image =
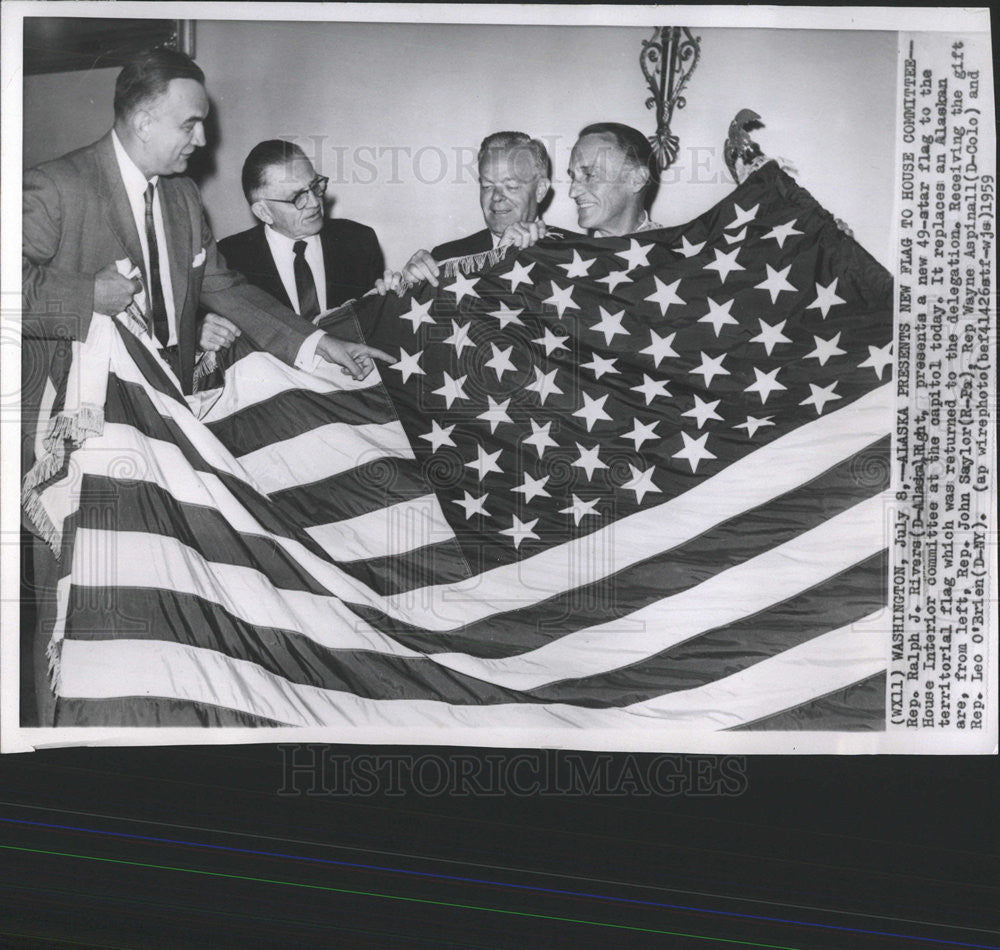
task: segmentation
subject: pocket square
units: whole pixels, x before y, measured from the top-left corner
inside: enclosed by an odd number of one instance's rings
[[[193,269],[201,266],[205,263],[206,257],[206,250],[203,248],[194,258],[191,265]]]

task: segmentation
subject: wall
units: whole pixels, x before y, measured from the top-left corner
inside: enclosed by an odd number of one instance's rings
[[[577,129],[589,122],[610,118],[653,132],[652,113],[643,106],[648,93],[637,61],[641,43],[652,31],[639,28],[446,26],[272,22],[198,21],[196,58],[206,73],[215,111],[211,158],[198,177],[218,237],[251,224],[239,186],[239,169],[250,146],[267,137],[295,138],[330,179],[335,214],[375,226],[391,265],[400,266],[412,251],[482,228],[472,158],[482,136],[497,129],[523,129],[546,140],[555,161],[556,193],[546,217],[552,223],[576,229],[575,208],[566,195],[565,169]],[[674,127],[683,147],[673,182],[661,188],[652,216],[665,225],[687,221],[723,197],[731,188],[719,151],[730,120],[741,107],[755,108],[767,124],[757,137],[766,152],[791,159],[805,187],[853,228],[858,239],[881,261],[890,261],[896,49],[896,33],[694,29],[702,38],[702,58],[689,83],[687,108],[675,112]],[[43,148],[54,155],[95,138],[110,120],[110,79],[102,71],[65,77],[29,77],[25,84],[26,158],[38,159]],[[68,121],[54,105],[64,100],[75,104]]]
[[[25,77],[23,89],[24,166],[29,167],[92,142],[110,127],[113,117],[113,99],[115,80],[119,70],[114,68],[78,72],[56,73]]]

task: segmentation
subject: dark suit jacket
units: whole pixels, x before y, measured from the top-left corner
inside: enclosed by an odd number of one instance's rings
[[[326,277],[327,307],[333,308],[348,300],[362,297],[384,273],[384,258],[375,233],[371,228],[348,219],[326,219],[320,233]],[[249,282],[266,291],[287,306],[291,305],[275,265],[262,223],[250,229],[227,237],[219,241],[219,249],[228,265],[245,276]]]
[[[484,229],[468,236],[444,243],[432,249],[431,254],[435,261],[442,261],[456,257],[461,257],[485,252],[493,249],[492,235],[489,229]]]
[[[23,180],[23,223],[22,268],[24,303],[24,336],[45,341],[85,338],[93,313],[93,275],[108,264],[126,258],[143,267],[141,245],[109,133],[98,142],[25,172]],[[169,254],[180,360],[180,377],[184,391],[190,393],[197,340],[196,316],[199,306],[230,318],[259,347],[292,365],[304,339],[315,331],[315,327],[228,268],[219,254],[205,218],[197,186],[185,176],[160,177],[158,186]]]
[[[439,262],[453,258],[482,253],[493,249],[492,234],[487,228],[481,231],[440,245],[432,249],[431,254],[435,261]],[[573,236],[570,232],[566,232],[555,228],[549,228],[547,238],[556,239]]]

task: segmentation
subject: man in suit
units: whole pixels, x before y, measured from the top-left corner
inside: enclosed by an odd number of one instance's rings
[[[571,153],[569,172],[571,183],[568,196],[577,204],[578,225],[597,237],[622,236],[662,227],[650,220],[647,208],[653,198],[658,176],[654,155],[648,139],[636,129],[619,123],[603,122],[589,125],[581,130]]]
[[[312,366],[314,355],[339,364],[353,375],[372,367],[373,350],[330,337],[225,266],[204,217],[197,187],[182,174],[194,149],[205,144],[203,124],[209,109],[202,71],[184,54],[159,48],[141,56],[123,69],[116,83],[114,128],[97,143],[25,172],[22,265],[26,306],[25,336],[85,338],[92,311],[114,315],[127,307],[141,286],[147,289],[154,334],[164,358],[173,365],[185,392],[191,392],[196,346],[195,314],[199,304],[230,318],[256,345],[288,363]],[[141,270],[143,283],[119,275],[114,262],[125,258]]]
[[[351,220],[325,218],[323,200],[328,179],[318,174],[299,146],[280,140],[268,140],[255,145],[245,160],[242,172],[243,191],[258,224],[254,227],[221,240],[218,246],[229,266],[307,319],[312,319],[318,314],[364,294],[384,272],[384,259],[374,230]]]
[[[490,134],[482,142],[477,156],[480,204],[486,228],[465,237],[441,244],[429,251],[422,249],[414,253],[401,272],[409,281],[429,280],[436,287],[439,270],[438,264],[448,259],[487,252],[506,244],[514,243],[522,247],[527,240],[522,234],[538,239],[546,235],[547,230],[539,215],[539,208],[551,189],[551,162],[544,144],[522,132],[503,131]],[[379,290],[395,289],[399,284],[398,275],[388,275],[380,283]]]
[[[636,129],[619,123],[603,122],[589,125],[582,129],[571,153],[569,172],[571,183],[568,195],[576,202],[579,226],[592,236],[603,237],[628,235],[663,227],[650,219],[647,208],[653,199],[658,179],[658,171],[651,146],[647,138]],[[531,246],[546,235],[544,223],[524,220],[510,223],[505,230],[502,241],[522,248]],[[416,261],[416,254],[410,263],[418,267],[421,279],[426,279],[426,260]]]
[[[23,360],[22,423],[26,430],[47,422],[37,417],[50,365],[64,353],[66,339],[86,339],[93,312],[114,316],[132,305],[138,291],[145,290],[149,336],[186,394],[192,391],[197,340],[196,313],[200,305],[228,317],[258,346],[287,363],[311,370],[319,358],[342,365],[344,372],[361,379],[372,370],[374,357],[392,361],[391,356],[361,344],[341,341],[321,331],[225,266],[206,222],[196,185],[182,174],[194,149],[205,144],[204,124],[209,108],[202,71],[184,53],[158,48],[141,55],[124,67],[116,80],[113,129],[96,143],[25,172],[23,180]],[[35,587],[40,595],[41,632],[35,645],[43,650],[54,614],[52,593],[59,568],[45,544],[35,543]],[[41,678],[35,680],[42,726],[49,724],[52,698],[44,679],[44,658],[36,652]],[[33,436],[25,435],[22,462],[29,465]],[[140,273],[142,280],[119,273],[118,261]]]

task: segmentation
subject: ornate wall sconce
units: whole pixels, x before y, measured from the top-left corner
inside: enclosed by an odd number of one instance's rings
[[[684,108],[686,101],[682,93],[699,60],[701,39],[692,35],[689,29],[684,27],[657,27],[651,39],[642,41],[640,65],[652,95],[646,101],[646,107],[656,111],[657,129],[655,135],[649,137],[660,169],[665,171],[674,161],[678,155],[679,139],[670,131],[674,108]]]

